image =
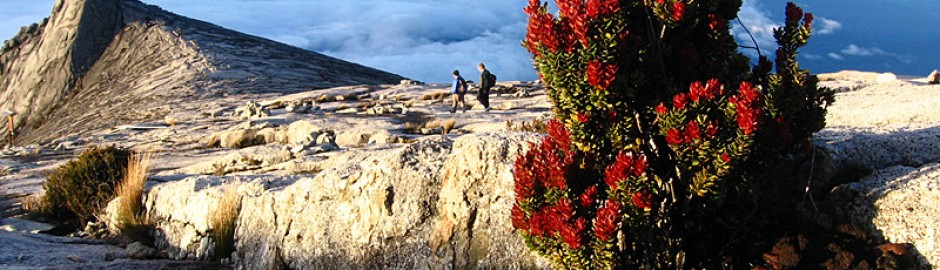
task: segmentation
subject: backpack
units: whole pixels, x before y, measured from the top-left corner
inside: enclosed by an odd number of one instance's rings
[[[496,75],[492,73],[489,73],[488,80],[487,80],[488,82],[486,86],[484,87],[489,88],[495,86],[497,79]]]
[[[461,92],[458,88],[458,94],[460,94],[467,93],[469,89],[467,81],[463,79],[461,79],[460,82],[462,89],[462,91]]]

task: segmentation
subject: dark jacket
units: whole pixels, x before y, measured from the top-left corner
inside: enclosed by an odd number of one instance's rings
[[[488,87],[487,86],[494,82],[490,82],[490,72],[486,69],[484,69],[481,73],[480,84],[481,88],[486,89],[490,88]]]

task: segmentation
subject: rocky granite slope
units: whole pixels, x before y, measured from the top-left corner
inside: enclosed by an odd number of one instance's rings
[[[160,119],[170,110],[152,105],[178,103],[210,98],[214,96],[245,93],[288,93],[347,85],[397,83],[402,77],[257,37],[239,33],[207,23],[183,17],[134,0],[57,0],[51,16],[39,23],[23,28],[18,35],[4,43],[0,57],[0,110],[11,110],[17,113],[15,120],[20,142],[38,142],[87,130],[135,121]],[[6,135],[6,124],[1,129]]]

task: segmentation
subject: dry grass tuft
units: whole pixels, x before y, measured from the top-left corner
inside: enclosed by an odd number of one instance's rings
[[[547,133],[547,122],[543,121],[537,117],[530,122],[523,122],[516,124],[510,120],[506,122],[507,130],[511,131],[522,132]]]
[[[134,239],[140,239],[149,237],[149,230],[151,225],[144,214],[142,200],[144,187],[147,181],[147,176],[149,172],[152,153],[132,155],[129,159],[127,170],[122,181],[115,187],[115,194],[116,198],[120,198],[117,205],[115,231]]]
[[[137,154],[130,157],[128,164],[127,171],[123,179],[115,189],[115,196],[121,198],[121,200],[117,207],[117,212],[118,230],[122,231],[126,228],[143,225],[145,224],[142,213],[143,207],[142,203],[143,189],[147,181],[147,176],[149,172],[150,161],[152,158],[152,154]]]
[[[236,227],[236,223],[240,210],[242,197],[238,192],[236,186],[232,185],[227,185],[222,187],[224,191],[217,204],[217,207],[210,217],[210,225],[212,229],[211,234],[215,243],[215,257],[218,259],[229,257],[231,253],[235,251],[234,242],[234,235]]]
[[[456,119],[452,118],[451,119],[441,122],[441,124],[440,124],[443,128],[443,133],[444,135],[449,134],[451,130],[453,130],[454,127],[456,123]]]

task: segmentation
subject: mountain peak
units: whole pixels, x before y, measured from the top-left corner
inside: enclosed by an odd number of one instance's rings
[[[14,122],[21,141],[34,142],[62,136],[88,129],[111,126],[130,121],[155,120],[160,114],[140,115],[138,111],[175,100],[204,98],[219,95],[261,93],[287,93],[348,85],[396,83],[403,77],[262,38],[236,32],[209,23],[187,18],[135,0],[57,0],[51,16],[39,23],[26,27],[14,38],[4,43],[0,59],[0,108],[16,112]]]

